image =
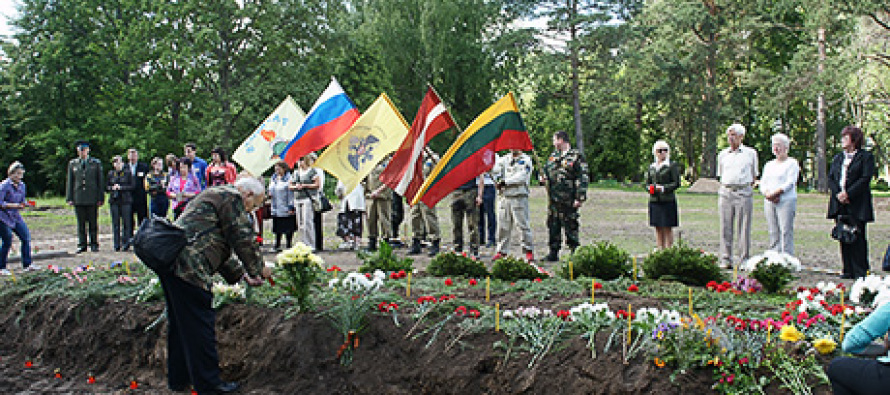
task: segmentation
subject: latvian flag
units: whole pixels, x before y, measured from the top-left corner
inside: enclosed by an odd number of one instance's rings
[[[533,150],[533,146],[517,107],[512,91],[478,116],[456,140],[448,150],[423,184],[411,204],[421,201],[431,207],[456,188],[493,167],[496,152],[510,149]]]
[[[380,176],[380,181],[387,185],[400,195],[404,196],[408,202],[412,201],[423,182],[422,172],[423,166],[423,150],[435,136],[455,126],[453,119],[433,89],[429,87],[410,129],[408,134],[384,171]]]

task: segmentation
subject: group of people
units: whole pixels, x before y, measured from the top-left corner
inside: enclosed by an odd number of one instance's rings
[[[717,175],[719,180],[718,203],[720,234],[719,258],[722,265],[729,269],[749,258],[751,226],[754,191],[757,187],[764,200],[764,210],[769,236],[769,250],[794,255],[794,222],[797,206],[797,182],[801,168],[794,158],[789,157],[790,139],[784,133],[776,133],[771,138],[771,147],[774,158],[765,164],[761,173],[759,169],[757,152],[752,148],[744,145],[745,127],[734,123],[726,129],[726,136],[729,146],[720,152],[717,159]],[[863,149],[864,137],[862,131],[854,126],[846,126],[841,133],[841,152],[834,157],[828,172],[829,202],[827,217],[853,227],[856,238],[840,241],[843,268],[841,279],[863,278],[869,270],[867,251],[866,224],[875,220],[869,181],[875,176],[875,164],[873,154]],[[680,169],[678,164],[670,161],[670,146],[660,139],[653,146],[654,161],[646,172],[646,186],[650,194],[649,209],[650,226],[655,228],[658,249],[670,247],[673,242],[673,228],[679,225],[675,190],[680,186]],[[737,236],[739,253],[733,260],[733,243]]]

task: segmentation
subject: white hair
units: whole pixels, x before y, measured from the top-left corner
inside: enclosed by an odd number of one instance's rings
[[[659,140],[654,143],[652,150],[652,152],[654,159],[655,163],[656,162],[658,161],[657,152],[658,149],[668,149],[668,152],[666,156],[666,160],[670,160],[670,147],[668,143],[664,140]]]
[[[242,177],[235,181],[235,187],[246,192],[249,192],[255,195],[265,195],[265,188],[262,182],[252,177]]]
[[[777,133],[771,136],[771,142],[772,144],[779,143],[783,145],[786,149],[790,147],[790,140],[788,136],[783,133]]]
[[[740,136],[744,136],[746,132],[746,130],[744,126],[738,123],[734,123],[727,128],[727,132],[731,130],[735,131],[736,134]]]

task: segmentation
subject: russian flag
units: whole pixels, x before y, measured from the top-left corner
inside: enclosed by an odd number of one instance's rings
[[[331,82],[312,107],[294,137],[285,148],[282,154],[283,160],[292,167],[301,158],[307,154],[330,145],[346,132],[360,116],[360,112],[333,76]]]

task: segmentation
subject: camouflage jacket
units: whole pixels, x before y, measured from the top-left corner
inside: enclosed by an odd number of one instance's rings
[[[366,199],[371,199],[370,194],[382,185],[384,185],[379,178],[385,169],[389,162],[388,160],[383,160],[375,166],[366,178],[362,180],[362,185],[364,188]],[[379,200],[391,200],[393,192],[391,188],[385,187],[382,193],[376,198]]]
[[[183,249],[179,256],[174,269],[174,274],[185,281],[209,291],[211,290],[213,274],[218,272],[230,283],[237,282],[245,272],[254,277],[259,276],[264,263],[259,246],[256,242],[256,234],[247,213],[240,193],[235,187],[227,185],[208,188],[193,199],[175,223],[180,226],[191,236],[209,229],[213,230],[197,239],[195,243]]]
[[[563,202],[567,205],[571,205],[573,201],[577,200],[583,202],[586,200],[586,193],[588,185],[588,167],[585,160],[578,150],[574,149],[570,149],[563,154],[557,150],[552,153],[544,166],[543,173],[546,180],[550,203]]]

